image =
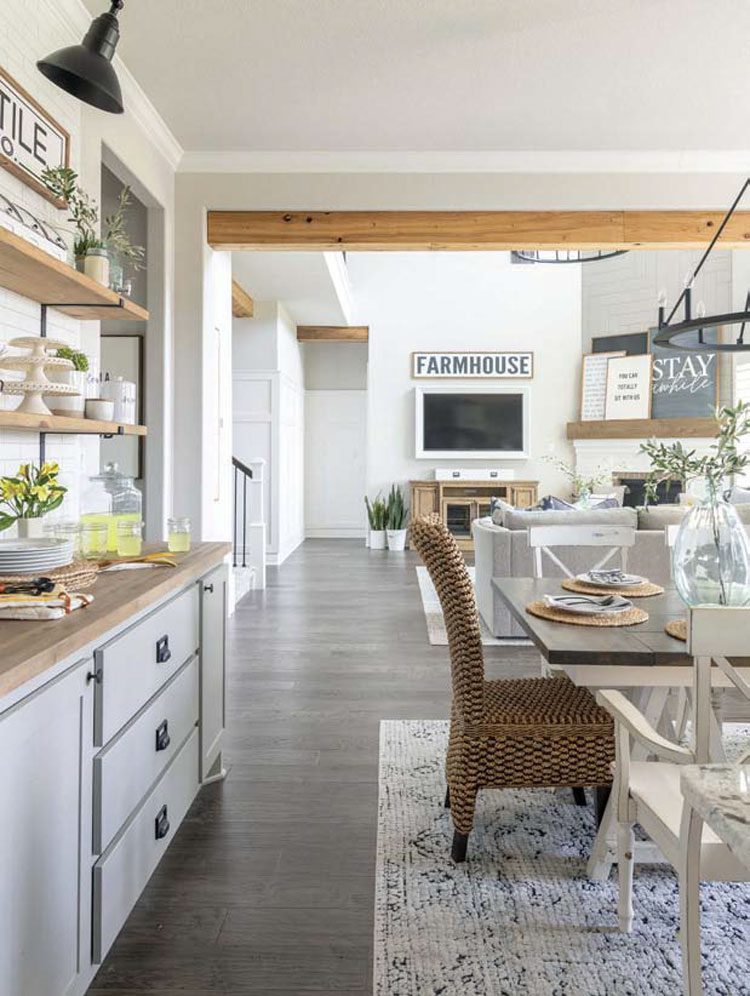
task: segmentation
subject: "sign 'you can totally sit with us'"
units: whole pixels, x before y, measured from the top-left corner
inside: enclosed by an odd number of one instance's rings
[[[412,357],[412,377],[417,378],[433,378],[528,379],[533,378],[533,352],[413,352]]]

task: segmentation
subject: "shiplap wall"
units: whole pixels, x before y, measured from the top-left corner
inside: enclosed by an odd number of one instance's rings
[[[43,105],[71,135],[71,165],[77,169],[80,144],[77,140],[81,127],[80,103],[43,79],[34,62],[42,55],[72,42],[68,31],[56,11],[54,0],[35,0],[36,16],[30,16],[29,0],[2,0],[2,16],[0,20],[0,65]],[[83,462],[90,463],[86,455],[99,446],[97,440],[80,440],[76,436],[47,436],[47,458],[58,460],[61,467],[61,481],[70,490],[65,505],[65,514],[77,515]],[[40,308],[36,303],[0,288],[0,342],[4,343],[17,335],[39,335]],[[6,170],[0,168],[0,192],[44,220],[65,223],[66,214],[60,211]],[[0,430],[0,475],[15,473],[20,462],[36,461],[40,452],[36,434]],[[81,345],[82,323],[50,309],[48,313],[48,336],[58,338],[76,346]],[[0,409],[17,408],[20,398],[0,395]]]

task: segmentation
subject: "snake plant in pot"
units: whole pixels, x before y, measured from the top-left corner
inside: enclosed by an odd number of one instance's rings
[[[652,467],[647,484],[646,495],[652,499],[658,482],[670,478],[680,479],[686,488],[688,481],[703,482],[705,495],[685,515],[678,530],[673,551],[673,568],[675,585],[683,601],[690,606],[705,604],[732,606],[750,605],[750,545],[746,531],[735,507],[726,500],[725,493],[735,477],[745,471],[750,461],[750,451],[740,448],[740,440],[750,432],[750,403],[741,402],[735,406],[724,407],[718,411],[718,434],[708,453],[698,457],[696,450],[688,451],[679,443],[668,445],[653,440],[640,447],[651,459]]]
[[[394,551],[401,551],[405,550],[406,534],[406,525],[408,513],[400,486],[393,484],[390,490],[386,504],[386,530],[388,549]]]
[[[369,498],[365,496],[365,504],[367,509],[369,528],[369,545],[371,549],[385,549],[386,545],[386,516],[387,512],[386,503],[379,495],[370,502]]]

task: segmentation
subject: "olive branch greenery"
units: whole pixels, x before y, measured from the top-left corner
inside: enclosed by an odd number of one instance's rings
[[[691,481],[703,479],[706,483],[709,498],[714,501],[728,481],[744,471],[750,462],[750,449],[740,452],[739,443],[750,431],[750,403],[740,401],[737,405],[721,407],[717,412],[718,431],[716,440],[710,447],[711,452],[698,457],[696,449],[689,450],[679,441],[668,445],[653,439],[641,445],[640,450],[651,459],[651,470],[645,482],[644,494],[647,505],[658,502],[657,489],[660,484],[671,479],[680,480],[685,490]]]

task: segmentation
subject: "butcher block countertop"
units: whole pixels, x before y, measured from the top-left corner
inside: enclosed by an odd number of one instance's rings
[[[119,625],[126,624],[131,617],[156,604],[220,564],[231,549],[231,543],[196,543],[189,553],[174,554],[178,567],[158,567],[101,574],[90,589],[95,601],[89,606],[75,611],[63,619],[47,621],[0,621],[0,698],[91,644]],[[165,549],[162,545],[145,547],[145,552]]]

